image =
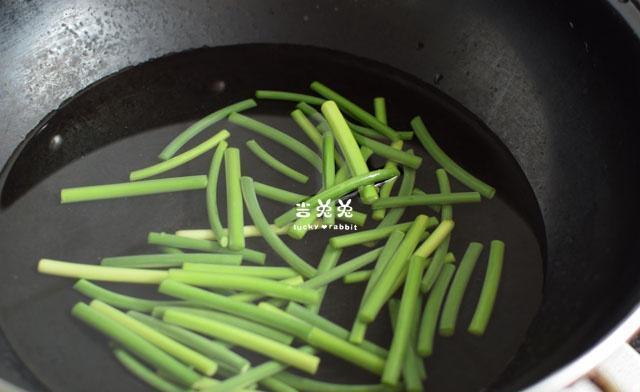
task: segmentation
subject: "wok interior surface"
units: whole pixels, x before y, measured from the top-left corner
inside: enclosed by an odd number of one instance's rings
[[[497,237],[509,245],[504,277],[490,329],[481,339],[466,333],[483,279],[488,251],[483,254],[464,302],[455,338],[438,338],[434,355],[427,359],[427,388],[450,391],[478,390],[492,384],[516,354],[542,297],[544,229],[533,191],[511,154],[475,116],[430,86],[386,66],[332,51],[300,46],[256,45],[197,50],[169,56],[115,74],[79,94],[46,120],[28,139],[10,167],[0,198],[3,272],[8,276],[0,291],[1,323],[7,338],[21,359],[48,389],[64,391],[145,389],[123,371],[110,355],[107,340],[72,318],[68,311],[76,301],[87,300],[71,289],[73,280],[36,275],[35,264],[40,257],[94,263],[104,256],[158,252],[146,243],[147,232],[207,227],[204,191],[65,205],[59,205],[59,190],[64,187],[126,181],[129,171],[156,162],[159,150],[192,121],[218,108],[253,95],[256,87],[305,91],[311,80],[320,79],[367,107],[374,93],[387,98],[390,123],[405,128],[414,115],[421,114],[442,146],[462,164],[497,187],[498,197],[484,203],[456,206],[453,213],[458,225],[451,245],[459,260],[470,240],[488,243]],[[267,168],[244,148],[242,158],[243,172],[259,181],[310,195],[321,186],[320,176],[305,161],[268,140],[228,123],[222,123],[203,133],[194,144],[204,140],[218,129],[229,128],[231,145],[243,147],[244,141],[255,138],[276,156],[313,178],[307,185],[296,184]],[[352,326],[364,285],[331,284],[321,313],[347,328]],[[258,107],[245,113],[280,128],[313,147],[288,116],[295,103],[259,100]],[[334,357],[324,354],[319,379],[348,383],[376,383],[379,379]],[[303,241],[288,241],[299,254],[316,265],[329,237],[343,232],[320,231],[308,234]],[[388,347],[392,333],[385,308],[367,337]],[[434,163],[427,159],[417,173],[417,186],[429,192],[437,192]],[[165,176],[205,174],[210,160],[203,156]],[[113,290],[131,292],[141,296],[156,296],[155,287],[111,284]],[[262,199],[262,206],[270,220],[292,207]],[[249,239],[249,247],[268,252],[268,264],[282,263],[260,238]],[[342,261],[363,253],[363,247],[354,247],[343,252]],[[420,213],[435,214],[424,208],[409,208],[402,222]],[[221,212],[225,204],[223,180],[219,182]],[[415,140],[406,146],[427,157]],[[382,168],[384,159],[374,158],[369,165]],[[453,190],[464,191],[465,187],[453,181]],[[266,60],[274,56],[280,60],[275,65]],[[374,220],[366,228],[376,227]]]
[[[107,2],[57,0],[8,3],[1,28],[8,38],[1,46],[0,80],[5,88],[0,98],[0,112],[5,120],[0,156],[4,163],[22,139],[46,113],[86,86],[125,67],[187,48],[257,42],[295,43],[335,49],[387,63],[425,80],[439,80],[438,87],[485,121],[515,157],[532,187],[544,219],[546,256],[542,304],[528,330],[520,350],[491,389],[511,391],[533,383],[592,347],[627,315],[640,299],[638,244],[639,143],[637,113],[640,96],[640,49],[637,36],[610,4],[619,9],[633,7],[632,2],[553,0],[393,2],[378,1],[315,5],[302,1],[244,1],[241,6],[230,6],[224,2],[192,2],[188,13],[181,5],[143,1],[126,5]],[[176,112],[156,111],[144,117],[148,130],[185,122],[208,111],[197,102],[166,95],[166,103],[186,106]],[[18,357],[13,355],[5,339],[0,339],[2,377],[34,390],[43,389]],[[122,124],[142,117],[124,115],[120,119],[103,112],[105,131],[74,141],[85,152],[121,138]],[[58,168],[79,155],[75,152],[30,158]],[[85,336],[86,331],[63,329],[43,316],[38,322],[49,323],[51,336]],[[44,174],[33,173],[12,183],[23,191],[30,187],[27,178],[46,177],[51,171],[47,168]],[[451,139],[442,142],[462,159],[475,160]],[[20,197],[20,191],[3,186],[2,205]],[[137,101],[114,90],[113,98],[128,104]],[[470,168],[482,175],[482,163],[469,161]],[[30,292],[11,284],[13,296]],[[85,135],[92,130],[79,127],[67,131]],[[114,380],[99,375],[93,378],[101,385]],[[2,176],[4,182],[16,162],[12,160]],[[63,257],[69,244],[61,241],[58,251]],[[65,238],[74,249],[78,244],[70,233]],[[104,366],[115,366],[103,351]],[[69,293],[68,282],[61,282],[59,290]],[[97,100],[86,107],[99,111],[100,104]],[[69,377],[82,376],[68,368]],[[533,227],[543,227],[528,217]],[[66,306],[78,299],[69,296]],[[133,126],[129,133],[145,129]],[[88,113],[87,121],[98,114]]]

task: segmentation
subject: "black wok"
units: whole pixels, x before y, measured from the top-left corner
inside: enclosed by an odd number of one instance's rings
[[[496,150],[498,155],[474,155],[464,143],[449,139],[448,145],[484,178],[495,181],[506,202],[529,222],[545,261],[541,301],[524,332],[523,340],[490,379],[473,389],[516,391],[546,380],[560,386],[590,368],[611,348],[627,339],[620,331],[631,332],[640,296],[637,223],[640,213],[636,200],[640,178],[637,110],[640,106],[640,13],[637,3],[612,1],[357,1],[315,2],[300,1],[138,2],[57,1],[3,2],[1,15],[0,74],[1,162],[3,167],[1,205],[6,210],[40,179],[84,154],[137,132],[135,119],[147,116],[143,126],[149,128],[191,120],[211,108],[201,103],[209,95],[167,96],[153,86],[170,86],[178,92],[191,79],[183,73],[161,83],[153,77],[166,77],[168,69],[187,70],[195,62],[224,61],[227,54],[242,71],[242,60],[263,63],[265,81],[294,80],[299,90],[313,77],[312,59],[364,87],[368,75],[411,83],[429,94],[429,103],[455,113],[483,132],[470,135],[469,144]],[[34,345],[25,359],[24,344],[14,344],[11,333],[0,339],[0,378],[32,391],[54,389],[37,369],[43,366],[33,353],[50,351]],[[46,155],[52,146],[37,136],[51,136],[48,125],[62,127],[79,141],[63,154]],[[18,295],[41,282],[28,277],[20,287],[11,282],[13,274],[3,273],[3,296]],[[119,381],[109,380],[110,370],[95,362],[96,390],[114,390]],[[239,75],[225,80],[231,91],[250,91],[256,79]],[[102,79],[135,64],[197,48],[201,49],[161,59],[111,78]],[[48,358],[51,373],[77,371],[66,367],[60,356]],[[51,326],[53,335],[65,334],[46,310],[37,321]],[[109,101],[135,83],[153,103],[133,94]],[[365,64],[370,73],[348,74],[352,61]],[[15,315],[15,309],[0,307],[0,324]],[[482,363],[468,369],[469,374],[484,372]],[[580,367],[561,369],[581,357]],[[233,76],[231,67],[221,66],[221,73]],[[46,245],[61,252],[68,244]],[[3,250],[13,246],[4,236]],[[464,368],[451,373],[464,378]],[[94,125],[70,130],[73,124]],[[415,93],[416,111],[422,95]],[[237,97],[221,97],[221,104]],[[122,111],[110,112],[118,102]],[[41,292],[37,300],[54,294]],[[150,116],[149,108],[162,108]],[[152,71],[136,74],[138,68]],[[65,100],[85,90],[70,102]]]

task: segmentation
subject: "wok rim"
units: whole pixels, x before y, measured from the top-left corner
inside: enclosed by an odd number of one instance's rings
[[[522,390],[522,392],[540,392],[559,391],[576,381],[586,376],[596,367],[615,352],[638,332],[640,324],[640,304],[637,304],[629,314],[615,327],[591,348],[577,357],[567,364],[555,370],[545,377],[532,385]]]

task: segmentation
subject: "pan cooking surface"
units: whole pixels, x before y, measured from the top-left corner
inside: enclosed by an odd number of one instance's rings
[[[455,229],[451,247],[459,261],[469,241],[480,241],[486,245],[463,302],[456,334],[451,338],[436,337],[435,354],[426,360],[429,391],[475,391],[490,386],[515,356],[542,298],[544,231],[536,202],[526,178],[505,146],[470,113],[432,87],[382,65],[335,52],[311,47],[265,45],[203,49],[177,54],[126,69],[87,88],[45,119],[18,149],[3,174],[0,222],[1,247],[0,326],[17,354],[48,390],[59,391],[135,391],[147,388],[125,372],[111,356],[107,340],[72,318],[68,312],[75,302],[88,300],[72,290],[73,280],[38,275],[34,268],[41,257],[97,264],[102,257],[158,251],[145,243],[148,231],[172,231],[185,228],[207,228],[204,192],[199,191],[65,205],[59,205],[60,188],[127,181],[129,171],[155,163],[158,152],[178,133],[195,120],[223,106],[253,96],[255,89],[278,89],[305,92],[310,81],[320,80],[369,109],[374,96],[386,96],[390,124],[400,130],[409,129],[409,120],[419,113],[440,145],[459,163],[497,188],[497,197],[480,205],[454,206]],[[303,160],[262,137],[223,121],[194,140],[192,146],[225,127],[232,133],[230,144],[242,148],[243,173],[257,180],[311,195],[321,184],[320,176]],[[490,239],[501,239],[507,244],[503,277],[492,320],[484,338],[473,337],[465,332],[482,285]],[[344,285],[340,281],[330,285],[321,314],[350,329],[364,285]],[[313,147],[288,116],[295,103],[261,101],[246,114],[280,128]],[[312,178],[307,185],[299,185],[264,167],[243,145],[253,137],[271,153]],[[318,378],[339,382],[377,382],[376,378],[338,359],[323,355]],[[302,241],[287,241],[310,262],[316,265],[329,236],[343,233],[322,231],[309,233]],[[392,332],[385,309],[366,337],[387,346]],[[416,186],[428,192],[437,192],[433,163],[428,157],[418,173]],[[206,174],[210,158],[202,157],[165,175]],[[154,287],[107,284],[107,288],[142,296],[157,297]],[[269,220],[291,207],[262,199],[261,204]],[[249,239],[248,246],[268,253],[268,265],[282,264],[261,239]],[[410,208],[402,221],[421,213],[434,214],[429,209]],[[342,261],[363,252],[363,248],[351,248],[342,255]],[[219,181],[219,206],[225,206],[224,181]],[[427,157],[420,145],[414,142],[408,144],[420,155]],[[464,187],[452,179],[453,191],[465,191]],[[254,364],[264,360],[248,353]],[[373,159],[372,166],[382,166],[383,160]]]

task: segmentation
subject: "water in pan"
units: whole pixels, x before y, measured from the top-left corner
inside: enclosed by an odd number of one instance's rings
[[[505,147],[475,117],[428,85],[388,67],[335,52],[305,47],[259,45],[198,50],[174,55],[122,71],[81,92],[43,122],[24,142],[3,172],[0,223],[2,283],[0,287],[0,325],[19,358],[48,389],[55,391],[83,391],[146,390],[144,386],[121,369],[112,357],[106,340],[69,316],[71,305],[85,299],[71,289],[72,280],[37,275],[35,265],[43,257],[97,264],[101,257],[158,251],[145,243],[147,232],[207,227],[204,192],[199,191],[66,205],[59,205],[59,190],[64,187],[127,181],[129,171],[155,163],[158,152],[190,122],[224,105],[252,96],[256,88],[306,91],[311,80],[321,80],[368,108],[374,95],[387,97],[390,125],[406,130],[411,117],[420,113],[441,145],[457,160],[498,189],[497,197],[480,205],[457,205],[453,211],[457,224],[451,247],[459,259],[469,241],[488,242],[496,237],[508,244],[503,278],[493,317],[485,337],[473,337],[466,332],[484,276],[487,252],[483,253],[463,303],[457,332],[453,338],[437,337],[434,355],[425,361],[429,376],[425,386],[434,391],[475,391],[491,385],[518,350],[542,296],[544,234],[536,203],[526,179]],[[225,127],[232,133],[229,143],[242,149],[243,172],[260,181],[311,195],[321,184],[320,177],[307,162],[260,136],[223,122],[199,136],[194,144]],[[350,328],[364,285],[331,284],[321,314],[342,325]],[[248,114],[283,130],[312,146],[288,116],[294,103],[260,101]],[[253,137],[277,157],[310,176],[309,184],[299,185],[263,166],[243,145]],[[376,378],[340,360],[323,354],[318,378],[339,382],[377,382]],[[306,259],[316,265],[329,235],[337,234],[323,231],[308,234],[303,241],[287,241]],[[435,165],[428,157],[418,173],[417,186],[429,192],[436,192]],[[386,346],[392,336],[385,310],[366,336]],[[171,172],[167,176],[206,174],[209,154]],[[110,288],[142,296],[156,296],[155,287],[109,284]],[[261,204],[269,219],[292,207],[262,199]],[[282,264],[261,239],[250,239],[247,246],[267,252],[269,265]],[[416,208],[408,210],[403,220],[430,210]],[[355,247],[344,253],[342,261],[364,250]],[[409,146],[426,158],[423,148],[412,141]],[[221,180],[219,204],[224,207],[225,199]],[[453,190],[462,191],[466,188],[452,180]],[[374,158],[373,167],[383,163]]]

